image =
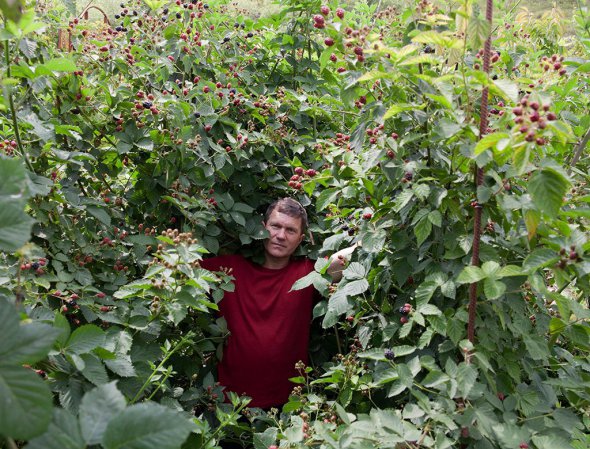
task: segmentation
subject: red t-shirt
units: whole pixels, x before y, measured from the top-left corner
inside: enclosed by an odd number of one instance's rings
[[[212,257],[202,261],[200,266],[211,271],[218,271],[223,267],[231,268],[235,286],[235,292],[226,292],[220,304],[220,312],[227,322],[230,333],[222,358],[218,366],[218,381],[230,391],[251,396],[250,406],[263,408],[280,405],[286,402],[295,384],[287,379],[300,375],[294,365],[300,360],[307,364],[309,333],[314,293],[313,286],[300,290],[288,292],[296,281],[313,271],[313,262],[308,259],[293,259],[286,267],[277,270],[266,268],[237,255]]]

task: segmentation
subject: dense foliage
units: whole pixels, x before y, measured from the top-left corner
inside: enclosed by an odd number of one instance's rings
[[[255,447],[380,448],[583,448],[589,445],[590,397],[589,257],[587,164],[581,155],[589,139],[590,12],[580,6],[566,30],[551,14],[537,20],[513,11],[497,11],[491,27],[476,2],[467,0],[456,9],[422,0],[403,10],[363,5],[345,11],[335,2],[285,0],[280,14],[255,21],[223,2],[143,0],[125,1],[111,26],[83,22],[56,8],[18,10],[15,0],[2,0],[0,6],[6,17],[0,36],[3,53],[0,110],[0,434],[7,448],[214,448],[223,440],[242,441]],[[291,399],[280,412],[247,409],[248,399],[233,395],[227,403],[213,371],[228,331],[215,312],[224,291],[232,288],[231,276],[201,269],[198,262],[206,255],[238,251],[260,258],[261,215],[269,201],[291,195],[308,207],[311,237],[301,250],[317,259],[316,270],[293,288],[314,284],[326,299],[316,305],[310,367],[301,367]],[[324,255],[361,241],[339,284],[329,282]],[[467,340],[468,288],[477,282],[476,338]],[[482,210],[480,266],[471,265],[476,210]],[[479,128],[482,88],[489,88],[489,128],[480,136]],[[483,43],[491,32],[494,41],[489,75],[482,70]],[[71,49],[56,49],[59,29],[69,37]],[[483,185],[475,185],[475,167],[484,169]]]

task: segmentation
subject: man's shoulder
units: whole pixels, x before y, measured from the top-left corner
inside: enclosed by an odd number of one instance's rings
[[[227,255],[220,255],[208,258],[203,259],[200,263],[201,267],[211,271],[217,271],[222,268],[234,268],[237,266],[247,263],[247,261],[242,255],[236,254],[229,254]]]
[[[292,259],[290,265],[290,266],[299,270],[301,270],[309,272],[314,270],[315,261],[311,259],[306,256],[300,256],[302,257],[297,257]]]

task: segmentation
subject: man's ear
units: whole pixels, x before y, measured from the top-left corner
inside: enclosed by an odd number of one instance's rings
[[[305,236],[306,235],[302,233],[300,236],[299,243],[300,245],[303,240]]]

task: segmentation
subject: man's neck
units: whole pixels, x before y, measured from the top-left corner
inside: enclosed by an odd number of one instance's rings
[[[276,258],[270,257],[266,255],[263,267],[270,269],[274,269],[276,270],[281,269],[285,267],[289,264],[290,258],[291,257],[285,258]]]

